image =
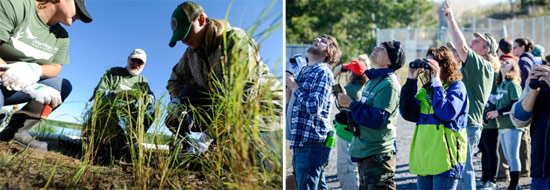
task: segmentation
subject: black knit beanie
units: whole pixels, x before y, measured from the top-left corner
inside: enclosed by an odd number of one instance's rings
[[[389,68],[394,69],[392,70],[397,70],[402,67],[405,61],[405,57],[404,52],[399,41],[391,40],[393,41],[387,41],[382,43],[388,54],[391,64]]]

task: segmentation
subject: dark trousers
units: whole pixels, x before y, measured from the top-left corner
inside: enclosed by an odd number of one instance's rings
[[[498,129],[483,129],[481,136],[481,142],[479,147],[482,153],[482,176],[481,181],[484,182],[489,181],[496,182],[497,175],[500,159],[498,152],[499,145],[500,143],[499,138]]]
[[[212,106],[212,98],[209,90],[204,87],[197,85],[189,85],[180,91],[178,97],[181,101],[179,106],[174,106],[169,108],[169,113],[165,122],[168,129],[175,134],[178,134],[183,137],[190,133],[191,131],[196,132],[201,132],[206,130],[208,125],[211,123],[211,118],[213,118],[213,111],[210,107]],[[196,111],[189,109],[191,105],[197,108],[201,108],[203,110],[198,110]],[[184,110],[188,113],[185,115],[180,115]]]

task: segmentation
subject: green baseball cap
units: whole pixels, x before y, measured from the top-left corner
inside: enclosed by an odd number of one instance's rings
[[[205,12],[202,7],[196,3],[189,1],[187,1],[177,6],[178,7],[174,11],[171,18],[171,26],[173,33],[172,37],[169,44],[170,47],[174,47],[178,41],[186,38],[191,28],[191,23],[201,14]]]

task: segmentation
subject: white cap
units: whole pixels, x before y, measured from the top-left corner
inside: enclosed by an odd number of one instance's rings
[[[146,54],[144,50],[137,48],[139,49],[135,49],[130,53],[129,58],[137,58],[141,59],[145,64],[146,60]]]

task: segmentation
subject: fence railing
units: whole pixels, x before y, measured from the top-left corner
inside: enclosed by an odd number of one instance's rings
[[[550,24],[545,24],[545,21],[550,21],[550,16],[542,16],[540,17],[524,19],[501,20],[486,18],[480,18],[472,17],[472,21],[461,28],[468,44],[474,39],[473,32],[486,33],[490,33],[496,38],[497,42],[501,39],[506,37],[513,40],[517,38],[528,38],[534,41],[535,44],[539,44],[546,48],[550,48],[550,32],[545,32],[550,30]],[[377,44],[391,40],[397,40],[401,42],[405,51],[407,62],[417,58],[424,57],[426,52],[430,47],[434,47],[442,45],[451,40],[446,27],[441,27],[436,29],[414,28],[382,29],[377,29]]]

